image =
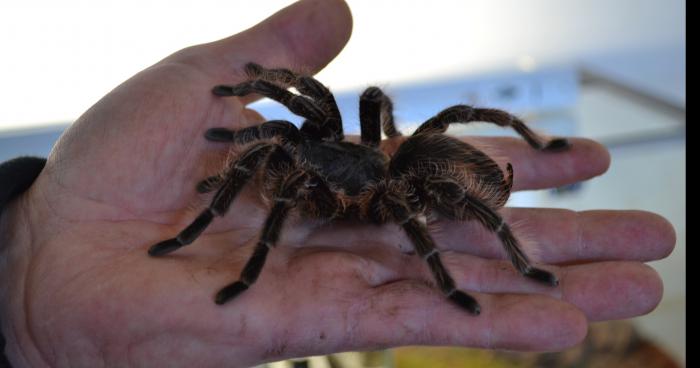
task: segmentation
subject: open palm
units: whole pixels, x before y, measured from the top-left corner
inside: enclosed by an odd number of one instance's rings
[[[250,187],[239,196],[226,217],[220,218],[192,245],[160,259],[146,256],[149,245],[173,236],[187,224],[206,201],[194,192],[197,182],[222,168],[230,147],[205,141],[202,134],[210,127],[224,126],[234,128],[261,123],[262,117],[245,107],[246,100],[216,98],[209,92],[215,84],[233,84],[245,78],[238,70],[247,62],[317,71],[339,52],[349,36],[351,19],[343,2],[303,1],[286,9],[252,29],[231,38],[182,50],[126,81],[85,113],[60,139],[35,185],[11,208],[28,222],[29,244],[12,254],[23,261],[1,269],[25,281],[8,288],[16,301],[8,311],[17,326],[16,341],[26,362],[62,366],[245,366],[286,357],[414,344],[480,346],[494,348],[553,350],[576,344],[585,335],[587,321],[632,317],[649,311],[660,301],[661,283],[655,272],[641,263],[668,255],[673,245],[673,231],[666,221],[653,214],[630,211],[598,211],[582,213],[543,209],[506,209],[501,212],[510,223],[525,219],[540,252],[539,260],[560,277],[560,287],[547,288],[521,277],[505,260],[497,240],[475,224],[451,223],[432,224],[446,263],[461,289],[470,291],[482,305],[482,314],[475,318],[454,306],[430,285],[430,274],[419,258],[403,252],[410,244],[397,227],[339,224],[314,230],[301,223],[287,224],[280,245],[272,252],[256,285],[233,302],[220,306],[213,303],[214,292],[236,279],[253,246],[266,213]],[[575,139],[569,153],[539,154],[517,139],[481,139],[472,143],[496,148],[515,166],[515,189],[547,188],[586,179],[606,171],[609,157],[602,147],[591,141]]]

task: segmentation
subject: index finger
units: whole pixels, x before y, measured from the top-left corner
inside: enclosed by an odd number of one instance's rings
[[[514,173],[513,190],[525,190],[551,188],[574,183],[601,175],[606,172],[610,164],[610,154],[604,146],[593,140],[582,138],[568,138],[571,145],[568,150],[557,152],[546,152],[535,150],[522,139],[509,137],[470,137],[460,138],[464,141],[477,147],[493,158],[503,167],[509,162],[513,165]]]

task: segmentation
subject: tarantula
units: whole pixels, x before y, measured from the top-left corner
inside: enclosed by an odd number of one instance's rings
[[[269,199],[271,209],[261,231],[257,245],[237,280],[219,291],[214,299],[217,304],[222,304],[236,297],[253,285],[261,271],[269,251],[274,248],[290,210],[295,209],[304,217],[331,221],[337,219],[356,220],[377,224],[396,223],[405,231],[416,252],[429,266],[439,288],[446,297],[472,314],[480,314],[480,306],[474,298],[459,289],[443,264],[439,252],[420,215],[431,213],[452,220],[476,220],[499,237],[512,263],[521,274],[554,287],[559,283],[552,273],[533,267],[509,227],[496,210],[504,205],[509,196],[513,180],[513,166],[507,164],[507,178],[494,160],[473,146],[444,134],[450,124],[481,121],[514,128],[535,150],[560,151],[570,147],[566,139],[545,140],[533,132],[518,118],[504,111],[460,105],[449,107],[426,121],[390,155],[380,150],[381,132],[390,138],[401,136],[394,123],[392,102],[378,87],[369,87],[360,96],[360,115],[361,135],[359,144],[345,141],[340,113],[332,93],[313,77],[300,75],[286,69],[266,69],[254,62],[244,66],[250,80],[233,86],[219,85],[211,90],[215,96],[243,96],[255,93],[275,100],[306,120],[299,129],[289,121],[273,120],[238,130],[211,128],[204,134],[207,140],[245,146],[245,150],[230,163],[222,175],[209,177],[199,183],[196,190],[203,193],[216,190],[209,206],[175,237],[155,244],[149,250],[150,256],[160,256],[192,243],[207,227],[215,216],[224,216],[241,189],[257,174],[265,179],[264,193]],[[293,86],[299,94],[288,91]]]

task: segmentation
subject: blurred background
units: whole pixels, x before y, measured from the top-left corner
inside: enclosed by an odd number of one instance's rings
[[[588,367],[626,366],[622,360],[635,358],[643,367],[685,365],[686,290],[686,135],[685,131],[686,82],[686,6],[683,0],[583,0],[573,1],[543,0],[436,0],[428,1],[348,0],[355,19],[353,36],[343,53],[317,76],[335,91],[349,132],[357,132],[357,95],[369,85],[379,85],[393,97],[399,126],[405,133],[447,105],[464,103],[503,108],[525,117],[536,129],[555,135],[577,135],[598,139],[609,147],[613,161],[608,175],[558,190],[516,193],[509,203],[514,206],[564,207],[579,210],[599,208],[642,209],[660,213],[674,224],[679,240],[670,258],[652,263],[665,281],[665,296],[660,306],[650,314],[627,322],[592,325],[590,338],[578,348],[559,354],[506,354],[464,349],[429,349],[407,348],[373,354],[343,355],[329,359],[275,363],[279,366],[350,367],[373,366],[420,367],[513,367],[517,366]],[[0,161],[22,154],[46,156],[61,132],[85,110],[122,81],[180,48],[222,38],[250,27],[293,1],[248,2],[205,0],[194,2],[174,0],[109,2],[104,0],[78,1],[29,0],[2,5],[0,15],[0,42],[3,46],[0,71]],[[491,126],[478,124],[450,129],[453,134],[512,134]],[[262,100],[257,104],[265,116],[299,121],[274,104]]]

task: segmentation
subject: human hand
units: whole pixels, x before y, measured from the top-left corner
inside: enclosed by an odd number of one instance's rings
[[[510,223],[525,217],[543,256],[539,258],[561,278],[559,288],[542,287],[519,276],[502,258],[499,245],[473,224],[443,223],[435,237],[460,288],[472,293],[483,307],[478,318],[456,308],[425,282],[432,279],[419,258],[406,255],[392,245],[405,239],[396,228],[342,225],[311,231],[287,227],[280,245],[271,253],[259,281],[241,297],[221,307],[213,303],[213,293],[236,278],[252,249],[266,212],[255,199],[254,188],[241,194],[225,218],[218,219],[196,243],[157,260],[146,256],[147,247],[174,234],[192,219],[196,183],[221,167],[229,147],[202,139],[207,128],[222,126],[240,127],[260,123],[263,118],[245,107],[247,100],[215,98],[210,92],[214,84],[234,84],[246,77],[239,72],[246,62],[311,71],[319,70],[340,50],[349,37],[351,21],[346,5],[338,1],[305,1],[296,4],[246,32],[218,42],[189,48],[174,54],[123,83],[84,114],[58,141],[44,170],[30,190],[4,210],[0,230],[3,238],[0,268],[3,332],[7,339],[10,358],[20,366],[244,366],[287,357],[412,344],[477,346],[550,351],[573,345],[584,336],[587,320],[626,318],[647,312],[660,300],[661,286],[657,273],[640,263],[668,255],[673,245],[673,231],[665,220],[649,213],[622,211],[576,213],[560,210],[510,209],[502,211]],[[515,166],[515,189],[554,187],[602,174],[608,166],[607,152],[594,142],[574,139],[571,151],[557,154],[536,153],[519,140],[498,138],[475,141],[498,149]]]

